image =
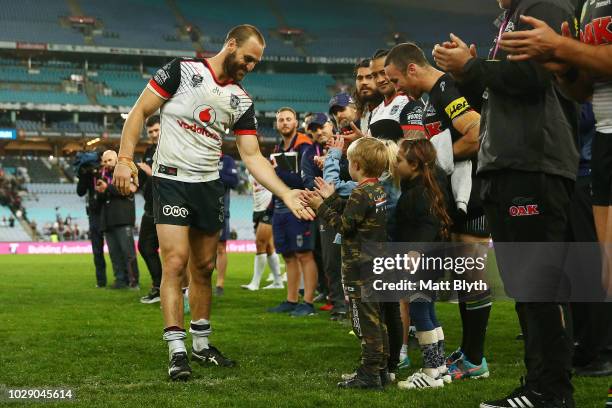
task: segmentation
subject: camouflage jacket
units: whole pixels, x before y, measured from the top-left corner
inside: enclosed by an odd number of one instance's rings
[[[348,199],[343,199],[337,194],[332,195],[323,202],[317,211],[317,216],[323,220],[342,235],[342,280],[345,285],[360,286],[369,278],[361,271],[363,264],[369,262],[369,257],[362,253],[361,246],[367,242],[386,242],[386,197],[384,188],[377,178],[363,180],[357,187],[353,189]],[[365,268],[363,272],[367,275],[367,270],[372,275],[371,268]]]

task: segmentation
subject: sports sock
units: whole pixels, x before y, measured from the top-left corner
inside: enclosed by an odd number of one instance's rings
[[[271,253],[273,254],[267,256],[267,261],[274,278],[274,283],[277,284],[282,284],[282,280],[280,272],[280,262],[279,257],[277,253]]]
[[[468,321],[468,326],[470,331],[468,343],[462,349],[468,361],[474,364],[480,364],[484,354],[484,346],[488,322],[491,309],[491,298],[490,297],[479,302],[468,302],[466,305],[466,318]]]
[[[195,350],[200,350],[209,348],[209,344],[208,337],[211,333],[211,329],[210,322],[205,319],[200,319],[196,321],[191,321],[190,328],[190,333],[192,334],[193,348]]]
[[[251,281],[249,285],[254,287],[259,288],[262,275],[265,269],[267,255],[265,254],[267,253],[255,254],[254,265],[254,273]]]
[[[174,353],[182,352],[186,352],[184,341],[186,334],[185,330],[180,328],[176,326],[172,326],[164,329],[163,340],[168,343],[170,359]]]
[[[408,345],[406,344],[402,344],[400,351],[400,354],[407,354],[408,352]]]
[[[416,334],[423,357],[423,372],[433,378],[438,378],[438,342],[436,329],[433,330],[417,332]]]
[[[445,343],[444,334],[443,330],[441,326],[435,328],[436,333],[438,340],[437,346],[438,350],[438,371],[442,374],[448,372],[447,368],[445,364]]]
[[[463,351],[469,342],[469,335],[470,331],[468,318],[467,317],[466,306],[466,302],[459,302],[459,308],[462,326],[462,337],[460,349]]]

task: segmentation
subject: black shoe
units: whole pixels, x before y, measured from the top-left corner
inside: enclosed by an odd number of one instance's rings
[[[205,348],[199,351],[195,350],[196,349],[192,350],[192,360],[196,360],[201,364],[207,363],[211,363],[223,367],[234,367],[236,364],[236,362],[224,356],[215,346],[209,345],[209,348]]]
[[[172,380],[184,380],[188,379],[191,375],[192,371],[189,365],[188,357],[186,352],[178,352],[173,354],[168,367],[168,374]]]
[[[330,315],[330,320],[335,321],[342,321],[346,320],[347,316],[347,313],[345,312],[332,312],[331,317]]]
[[[339,388],[352,389],[366,389],[383,390],[383,388],[380,375],[376,374],[376,375],[369,374],[364,371],[362,367],[359,367],[356,372],[354,377],[351,378],[338,383],[337,385]]]
[[[501,399],[493,401],[484,402],[480,404],[480,408],[514,408],[518,407],[541,408],[570,408],[564,401],[538,393],[525,387],[521,387],[509,395]]]
[[[384,387],[388,385],[393,383],[394,379],[395,378],[393,373],[392,373],[387,369],[382,369],[384,370],[380,370],[380,375],[381,385]]]
[[[218,296],[223,296],[224,294],[224,288],[219,286],[217,286],[215,291],[215,295]]]
[[[140,302],[144,304],[150,304],[155,303],[160,301],[160,292],[158,288],[153,287],[147,295],[140,298]]]
[[[520,334],[516,335],[515,339],[518,340],[524,340],[524,334],[522,333],[518,333]]]
[[[612,375],[612,362],[598,358],[598,359],[594,361],[583,367],[576,368],[575,373],[577,376],[592,377],[601,377],[608,376]]]
[[[125,289],[129,286],[127,284],[116,281],[115,282],[107,288],[112,289]]]

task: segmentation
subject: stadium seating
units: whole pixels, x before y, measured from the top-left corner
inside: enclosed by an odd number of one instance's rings
[[[26,103],[49,104],[68,104],[83,105],[91,103],[85,94],[81,93],[69,93],[53,91],[42,91],[22,90],[13,89],[9,90],[0,90],[0,102],[13,103],[17,102]]]
[[[28,242],[32,240],[28,233],[27,233],[18,220],[15,220],[14,227],[5,227],[0,224],[0,242]],[[12,214],[9,208],[0,205],[0,218],[1,220],[4,216],[7,220]]]
[[[60,183],[60,173],[46,160],[35,157],[29,157],[19,158],[12,156],[0,157],[0,162],[4,168],[11,168],[24,167],[28,170],[28,174],[31,182],[38,183]]]
[[[115,34],[117,36],[95,36],[94,40],[97,45],[116,47],[133,47],[189,50],[193,48],[190,41],[167,41],[164,36],[176,37],[178,24],[170,9],[164,0],[105,0],[103,1],[81,1],[82,8],[85,13],[98,19],[103,23],[104,31]]]
[[[72,222],[78,225],[80,230],[84,231],[88,229],[88,219],[86,211],[86,197],[79,197],[76,193],[76,184],[68,183],[63,184],[55,183],[33,183],[27,185],[29,194],[23,202],[23,206],[26,208],[28,219],[37,223],[39,229],[49,223],[53,223],[56,219],[57,212],[64,219],[68,216],[72,217]],[[136,216],[137,224],[139,224],[144,210],[144,200],[140,194],[136,194]],[[55,206],[59,207],[56,212]]]
[[[0,21],[2,21],[1,40],[33,42],[37,43],[44,42],[67,44],[83,44],[84,40],[82,35],[71,28],[63,27],[59,24],[60,18],[70,15],[68,4],[65,0],[47,0],[43,1],[33,0],[21,0],[17,1],[7,0],[0,0]]]

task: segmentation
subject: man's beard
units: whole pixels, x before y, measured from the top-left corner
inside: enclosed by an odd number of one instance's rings
[[[293,126],[288,130],[281,128],[278,129],[280,134],[285,137],[290,136],[291,136],[295,133],[296,129],[296,126]]]
[[[247,70],[246,66],[238,63],[236,58],[235,51],[227,56],[223,62],[223,70],[226,75],[235,81],[241,81],[246,74]],[[239,72],[242,70],[244,72]]]
[[[368,95],[362,95],[360,91],[359,96],[361,102],[366,104],[375,101],[379,100],[383,97],[377,89],[374,90],[370,89],[371,93]]]

